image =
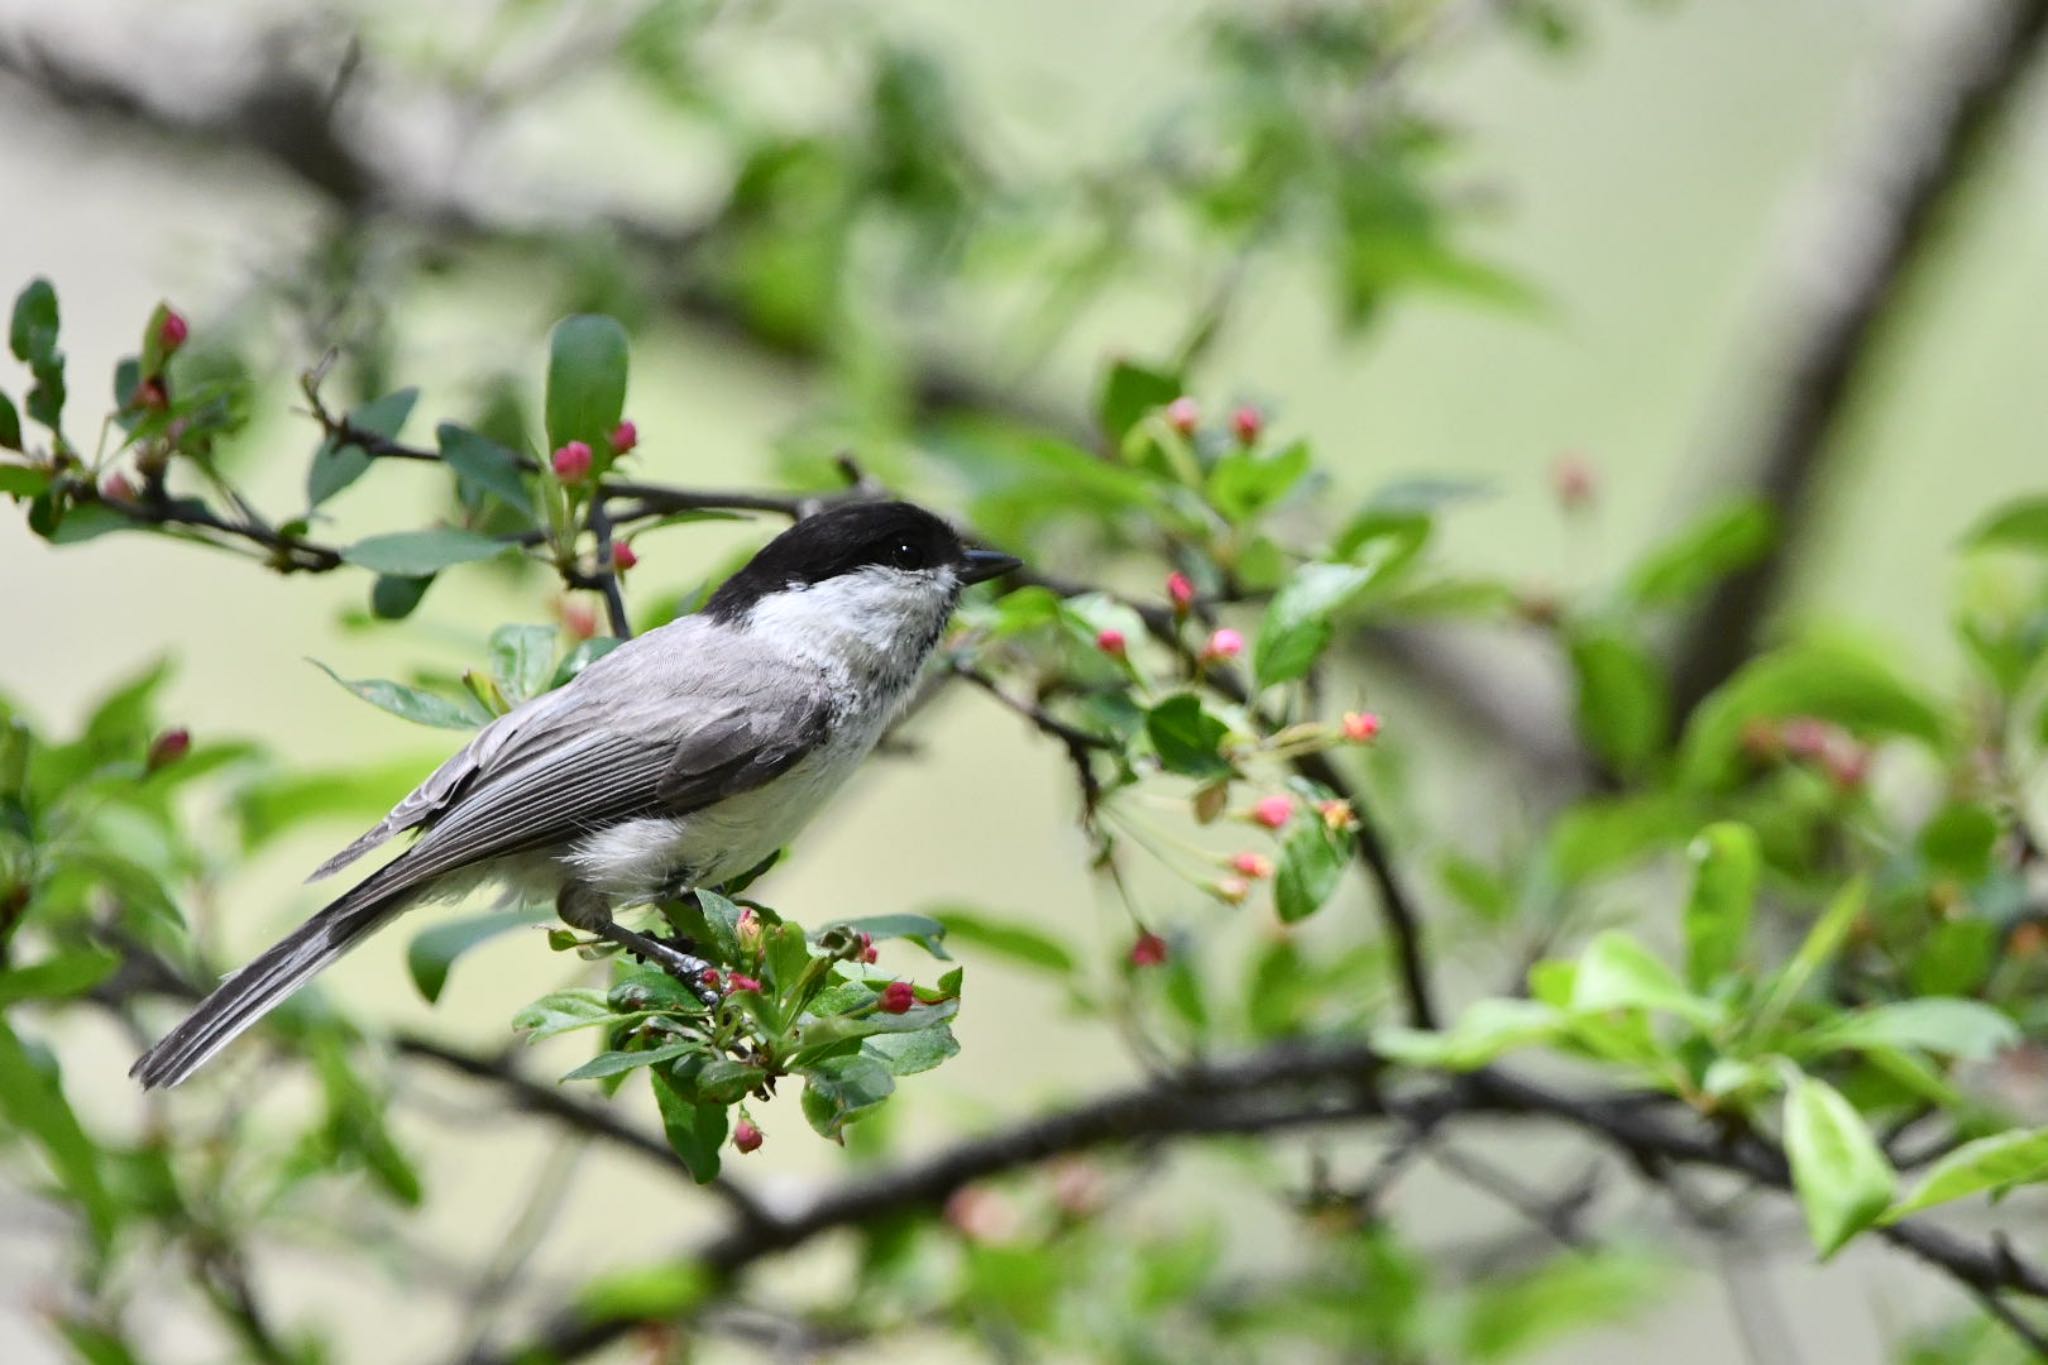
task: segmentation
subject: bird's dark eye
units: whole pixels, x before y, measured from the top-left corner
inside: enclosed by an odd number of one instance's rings
[[[899,569],[913,571],[926,567],[928,560],[924,550],[911,542],[903,541],[895,544],[889,552],[890,562]]]

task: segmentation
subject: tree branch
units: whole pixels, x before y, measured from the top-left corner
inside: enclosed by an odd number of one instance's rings
[[[1770,358],[1755,373],[1767,390],[1747,435],[1709,465],[1734,470],[1776,513],[1779,531],[1761,559],[1721,581],[1689,625],[1674,653],[1674,715],[1681,720],[1755,651],[1763,624],[1803,543],[1826,462],[1841,443],[1843,426],[1919,276],[1936,253],[1974,171],[1991,148],[2048,33],[2048,0],[1988,0],[1938,8],[1948,25],[1934,40],[1904,44],[1898,68],[1871,99],[1876,116],[1851,161],[1819,200],[1824,214],[1800,240],[1770,295],[1770,318],[1753,331],[1771,339]]]

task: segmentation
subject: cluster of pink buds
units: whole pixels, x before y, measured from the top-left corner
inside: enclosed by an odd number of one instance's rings
[[[861,947],[859,958],[862,963],[873,964],[878,960],[878,953],[871,934],[863,930],[859,936]]]

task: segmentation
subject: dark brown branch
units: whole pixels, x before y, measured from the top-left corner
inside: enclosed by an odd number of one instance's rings
[[[1751,655],[1801,546],[1828,456],[1840,445],[1844,424],[1912,293],[1911,286],[1935,255],[1976,167],[1986,158],[2048,32],[2048,0],[1988,0],[1944,8],[1950,28],[1935,41],[1907,44],[1899,68],[1871,102],[1877,118],[1841,179],[1820,200],[1827,217],[1802,241],[1770,298],[1771,319],[1755,330],[1769,339],[1766,362],[1754,372],[1767,388],[1749,432],[1709,467],[1730,469],[1778,514],[1778,534],[1762,559],[1719,583],[1678,644],[1674,667],[1675,715],[1681,719]]]

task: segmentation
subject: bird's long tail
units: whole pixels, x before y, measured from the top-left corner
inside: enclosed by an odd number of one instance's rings
[[[382,876],[373,876],[311,917],[297,929],[225,980],[200,1002],[188,1017],[136,1061],[130,1072],[146,1088],[176,1085],[355,945],[400,913],[415,896],[418,889],[401,884],[393,888]]]

